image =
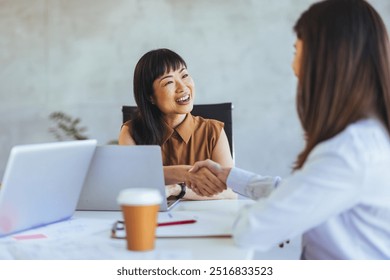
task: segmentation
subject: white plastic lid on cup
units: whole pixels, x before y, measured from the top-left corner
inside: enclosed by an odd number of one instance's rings
[[[162,201],[162,196],[158,190],[149,188],[133,188],[129,189],[125,189],[120,192],[117,198],[117,203],[120,205],[153,205],[160,204]]]

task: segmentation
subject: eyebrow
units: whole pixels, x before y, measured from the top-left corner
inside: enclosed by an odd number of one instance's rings
[[[164,79],[169,78],[174,76],[172,75],[165,75],[167,76],[163,76],[160,80],[160,82]],[[178,72],[180,73],[184,71],[185,70],[187,69],[184,67]]]

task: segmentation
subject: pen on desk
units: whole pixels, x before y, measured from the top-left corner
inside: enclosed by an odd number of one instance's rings
[[[161,226],[171,226],[176,225],[191,224],[196,222],[197,221],[192,219],[190,220],[184,220],[168,222],[159,223],[156,225]]]

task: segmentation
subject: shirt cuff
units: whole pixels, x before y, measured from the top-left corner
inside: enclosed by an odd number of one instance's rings
[[[247,171],[239,168],[233,167],[230,172],[226,181],[227,187],[231,188],[233,191],[245,196],[247,196],[246,189],[246,187],[249,183],[252,177],[256,175],[256,174]]]
[[[270,193],[279,185],[281,181],[281,177],[264,176],[260,175],[237,168],[232,168],[228,176],[227,181],[227,186],[231,188],[235,192],[247,197],[254,199],[257,199],[269,196]]]

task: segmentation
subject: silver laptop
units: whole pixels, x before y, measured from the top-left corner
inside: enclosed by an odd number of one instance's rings
[[[26,145],[16,146],[12,148],[7,164],[0,191],[0,237],[37,227],[68,219],[73,215],[96,145],[96,140],[84,140],[82,141],[73,141]]]
[[[77,207],[77,210],[90,210],[115,211],[120,210],[116,200],[120,191],[127,188],[154,188],[159,190],[163,198],[165,198],[165,187],[162,163],[161,148],[158,146],[144,145],[134,146],[105,145],[107,146],[97,146]],[[162,199],[163,201],[160,206],[160,211],[166,211],[172,208],[178,201],[176,198]]]

